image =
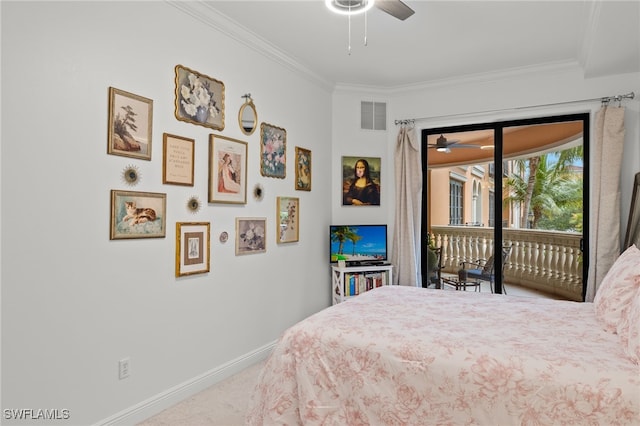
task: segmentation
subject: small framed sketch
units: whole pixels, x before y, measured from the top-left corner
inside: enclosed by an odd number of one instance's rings
[[[207,273],[210,269],[210,222],[176,222],[176,266],[175,273],[176,277],[195,274]]]
[[[276,214],[277,220],[277,243],[284,243],[295,242],[299,240],[299,198],[289,197],[277,197],[277,210]]]
[[[286,130],[266,123],[261,123],[260,162],[260,171],[262,176],[269,177],[280,178],[284,179],[286,176]]]
[[[140,192],[133,191],[111,190],[111,216],[110,239],[161,238],[165,237],[166,229],[166,194],[162,193]]]
[[[216,203],[225,203],[246,204],[247,182],[247,143],[242,141],[218,135],[211,134],[209,144],[209,202]]]
[[[295,190],[311,191],[311,183],[312,179],[311,170],[311,151],[300,147],[295,147]]]
[[[257,218],[236,218],[236,247],[235,254],[239,255],[261,253],[266,252],[266,218]]]
[[[223,82],[180,65],[175,66],[175,117],[179,120],[207,127],[218,130],[224,130],[225,109],[224,105],[225,101],[225,87]]]
[[[151,99],[111,87],[109,87],[108,132],[108,142],[107,153],[146,160],[151,160],[153,103]]]
[[[188,186],[194,186],[194,176],[195,140],[179,136],[163,133],[163,183]]]
[[[381,158],[377,157],[350,157],[342,156],[342,205],[363,206],[379,206],[381,187],[380,183],[381,173]]]

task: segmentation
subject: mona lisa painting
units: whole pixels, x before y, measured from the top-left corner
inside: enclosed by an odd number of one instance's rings
[[[342,205],[363,206],[380,206],[380,167],[381,159],[378,157],[342,157]]]

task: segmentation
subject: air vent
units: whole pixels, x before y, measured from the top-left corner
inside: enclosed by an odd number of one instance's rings
[[[380,102],[373,102],[361,101],[361,129],[372,130],[386,130],[386,103]]]

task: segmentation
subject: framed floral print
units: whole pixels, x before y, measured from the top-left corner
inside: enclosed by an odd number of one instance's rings
[[[300,147],[295,147],[295,190],[311,191],[311,151]]]
[[[108,132],[108,140],[107,153],[110,154],[147,160],[151,160],[152,132],[153,100],[112,87],[109,87]]]
[[[209,202],[218,203],[246,204],[247,190],[247,143],[242,141],[218,135],[211,134],[209,144]]]
[[[195,274],[206,273],[210,270],[210,222],[176,222],[176,264],[175,277]]]
[[[269,177],[280,178],[284,179],[286,176],[286,130],[266,123],[261,123],[260,162],[260,171],[262,176]]]
[[[180,65],[175,66],[175,116],[179,120],[203,126],[218,130],[223,130],[225,126],[224,122],[225,118],[225,87],[223,82]]]
[[[266,218],[236,218],[236,249],[235,254],[239,255],[261,253],[266,252]]]
[[[194,186],[195,140],[179,136],[163,133],[163,183],[188,186]]]
[[[165,237],[166,223],[166,194],[162,193],[140,192],[133,191],[111,190],[111,216],[110,239],[160,238]]]
[[[277,243],[286,243],[299,241],[299,198],[289,197],[277,197],[277,209],[276,213],[277,221]]]

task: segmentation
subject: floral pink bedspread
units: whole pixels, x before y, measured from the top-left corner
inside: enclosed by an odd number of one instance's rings
[[[602,331],[594,316],[593,304],[455,291],[431,290],[419,288],[388,286],[376,289],[324,310],[298,323],[285,332],[266,364],[252,398],[246,420],[251,425],[638,425],[640,421],[640,368],[625,356],[617,335]]]

